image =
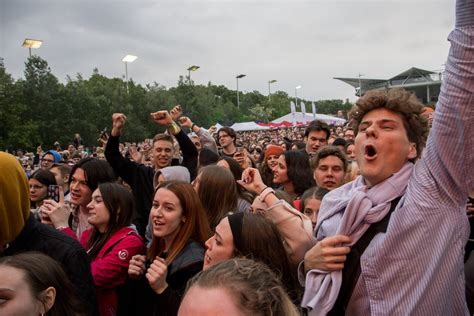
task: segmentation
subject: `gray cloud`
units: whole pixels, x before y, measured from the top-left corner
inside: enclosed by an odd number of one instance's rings
[[[259,90],[266,95],[268,79],[277,79],[271,90],[283,90],[293,96],[295,85],[303,85],[298,95],[308,99],[347,98],[354,99],[354,89],[332,78],[336,76],[354,77],[361,73],[366,77],[387,78],[414,66],[431,70],[440,69],[446,58],[449,46],[446,38],[454,23],[454,1],[407,1],[355,1],[154,1],[77,1],[67,0],[44,1],[2,0],[0,4],[0,56],[5,58],[6,69],[17,78],[21,77],[28,52],[20,46],[25,37],[44,39],[44,45],[34,52],[47,60],[58,79],[81,72],[87,78],[95,67],[108,77],[122,77],[125,71],[121,58],[128,53],[140,56],[129,68],[129,74],[136,81],[143,84],[155,81],[166,86],[175,86],[179,75],[185,75],[187,66],[195,64],[202,68],[191,75],[197,84],[205,84],[209,81],[235,89],[235,75],[241,73],[248,75],[238,82],[243,91]]]

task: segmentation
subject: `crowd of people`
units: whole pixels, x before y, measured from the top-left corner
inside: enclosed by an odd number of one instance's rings
[[[471,253],[474,209],[474,139],[472,94],[474,86],[474,3],[458,0],[456,27],[449,37],[452,45],[436,112],[426,107],[411,93],[404,90],[369,91],[356,102],[345,126],[330,126],[317,119],[306,126],[238,133],[229,127],[206,129],[195,124],[180,105],[149,114],[155,123],[166,128],[166,132],[137,143],[121,142],[121,136],[128,123],[126,113],[113,113],[110,134],[101,133],[98,147],[86,147],[78,133],[64,151],[58,142],[48,151],[38,147],[36,153],[0,153],[0,315],[327,315],[425,315],[467,315],[474,312],[474,257]]]

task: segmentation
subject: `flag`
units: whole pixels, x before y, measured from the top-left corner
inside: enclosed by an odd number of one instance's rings
[[[307,121],[306,118],[306,110],[304,102],[300,102],[300,105],[303,118],[302,122],[303,122],[305,125]]]
[[[292,117],[292,122],[294,127],[296,124],[296,106],[294,102],[292,100],[290,104],[290,105]]]
[[[312,102],[312,109],[313,119],[316,119],[316,112],[317,114],[316,110],[316,106],[314,102]]]

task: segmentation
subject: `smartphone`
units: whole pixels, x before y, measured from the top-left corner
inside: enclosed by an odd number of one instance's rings
[[[234,160],[236,158],[241,158],[243,159],[245,154],[244,149],[243,147],[238,147],[237,146],[236,151],[233,156]]]
[[[474,204],[474,197],[469,197],[468,199],[468,203],[472,204],[473,206]]]
[[[50,185],[49,184],[47,193],[49,198],[55,200],[53,201],[59,202],[59,185]]]

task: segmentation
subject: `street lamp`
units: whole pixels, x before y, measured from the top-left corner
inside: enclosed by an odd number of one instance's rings
[[[298,99],[297,94],[297,90],[301,89],[303,87],[300,85],[298,86],[296,86],[295,89],[295,106],[297,110],[298,106],[298,101],[297,103]]]
[[[276,83],[278,81],[276,80],[272,80],[268,81],[268,92],[269,90],[268,94],[268,98],[270,102],[271,94],[270,86],[272,83]]]
[[[187,68],[188,72],[188,77],[189,83],[191,86],[191,71],[195,71],[199,69],[200,67],[201,66],[193,65]]]
[[[361,77],[365,75],[360,73],[358,74],[359,82],[359,97],[363,96],[362,95],[362,88]]]
[[[126,55],[122,60],[125,64],[126,79],[126,83],[127,93],[129,92],[128,79],[128,69],[127,64],[136,60],[137,58],[137,56],[131,55]]]
[[[237,88],[237,105],[238,109],[240,105],[239,96],[239,89],[238,80],[246,76],[245,74],[240,74],[236,76]]]
[[[25,39],[22,45],[22,47],[28,48],[29,50],[29,56],[31,59],[31,48],[35,48],[35,49],[40,47],[41,46],[43,41],[42,40],[32,39]]]

